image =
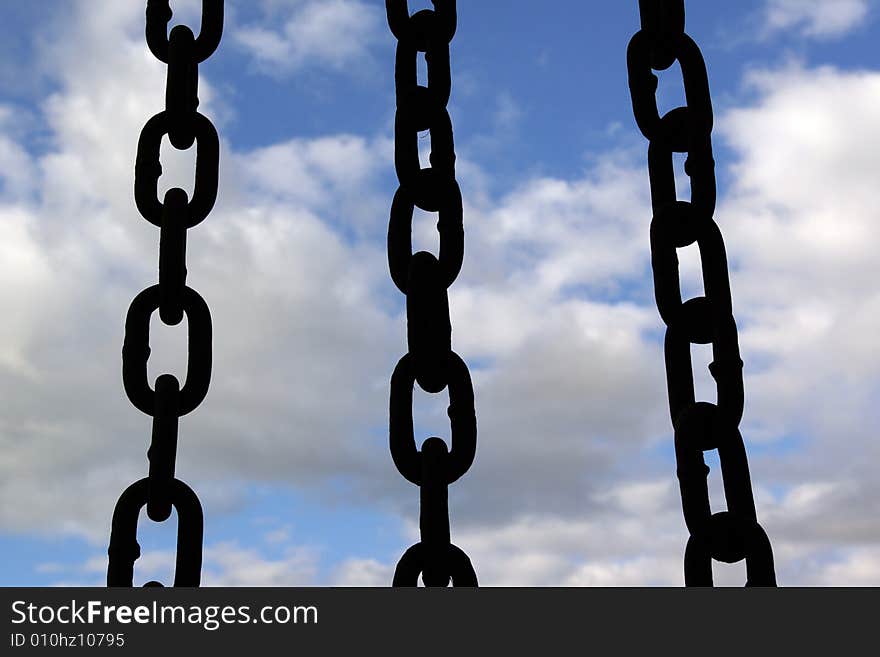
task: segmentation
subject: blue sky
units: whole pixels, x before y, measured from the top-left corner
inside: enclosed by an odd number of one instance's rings
[[[525,0],[461,2],[453,55],[452,115],[465,208],[466,262],[450,297],[455,349],[472,365],[480,433],[475,467],[449,490],[453,541],[470,554],[483,585],[680,585],[686,534],[680,507],[663,377],[662,330],[651,290],[646,145],[632,118],[625,68],[626,43],[639,26],[638,2],[557,2],[549,12]],[[404,301],[388,276],[383,244],[395,181],[392,159],[394,45],[379,0],[227,0],[227,27],[219,51],[201,67],[201,110],[215,122],[222,138],[221,191],[214,213],[188,236],[189,282],[205,296],[214,317],[214,379],[205,404],[181,422],[178,475],[199,493],[206,511],[204,582],[209,585],[386,585],[398,557],[418,537],[418,491],[395,472],[386,447],[389,374],[406,349]],[[880,315],[876,259],[880,73],[876,65],[877,6],[869,0],[758,0],[711,4],[690,0],[686,24],[707,59],[715,109],[719,196],[716,218],[726,238],[746,379],[746,439],[759,518],[773,542],[781,585],[880,584],[876,424],[880,359],[874,341]],[[148,54],[142,35],[144,2],[49,1],[5,6],[0,27],[0,241],[5,319],[0,324],[0,585],[102,584],[112,508],[123,487],[145,475],[150,420],[127,403],[119,374],[123,319],[131,298],[154,281],[158,232],[138,216],[132,197],[134,149],[141,126],[163,107],[165,67]],[[175,529],[142,520],[136,581],[171,578]],[[186,349],[181,332],[153,322],[151,375],[181,371]],[[444,395],[416,395],[418,434],[448,436]],[[191,186],[193,152],[176,153],[164,145],[162,186]],[[660,106],[669,110],[683,100],[676,66],[661,76]],[[681,252],[684,290],[700,294],[699,256],[690,248]],[[694,349],[699,396],[714,400],[706,349]],[[433,219],[417,212],[414,237],[418,248],[437,249]],[[197,24],[199,1],[175,0],[176,21]],[[715,567],[718,584],[742,584],[741,565]],[[709,455],[714,510],[724,508],[716,457]],[[411,11],[431,6],[427,0],[410,0]]]

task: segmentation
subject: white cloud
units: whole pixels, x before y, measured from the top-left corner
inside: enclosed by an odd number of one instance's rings
[[[267,555],[257,546],[243,547],[235,542],[223,542],[209,545],[204,549],[201,576],[201,587],[294,587],[314,585],[317,581],[318,554],[309,547],[289,546],[277,557]],[[107,557],[103,555],[90,558],[83,564],[43,564],[37,569],[45,574],[62,576],[52,586],[101,586],[106,582]],[[169,585],[173,582],[176,558],[173,550],[150,549],[144,551],[135,564],[134,583],[137,587],[151,580]]]
[[[205,552],[205,566],[203,570],[203,586],[246,586],[269,587],[303,586],[315,580],[316,556],[310,549],[290,549],[284,557],[277,559],[265,559],[257,550],[227,543],[213,546]]]
[[[768,0],[765,9],[765,23],[769,32],[794,28],[805,36],[819,38],[839,37],[856,27],[867,17],[869,10],[869,0]]]
[[[384,16],[378,8],[358,0],[283,0],[264,4],[267,19],[261,23],[242,26],[232,36],[252,57],[262,70],[273,74],[289,74],[311,64],[342,70],[361,64],[378,37]]]
[[[481,586],[530,586],[605,587],[680,586],[683,582],[683,551],[688,537],[677,508],[677,487],[671,477],[627,482],[613,486],[593,500],[584,500],[591,511],[579,516],[557,514],[547,510],[534,514],[526,514],[497,526],[453,527],[453,542],[463,549],[475,564]],[[202,586],[349,586],[386,587],[392,580],[397,554],[384,561],[353,556],[336,563],[327,563],[327,555],[314,546],[296,545],[281,530],[245,546],[237,542],[211,543],[203,552]],[[880,546],[834,545],[819,549],[798,535],[775,534],[772,539],[778,579],[782,585],[821,586],[874,586],[880,575]],[[57,578],[55,586],[102,586],[107,558],[103,553],[78,564],[43,563],[34,570]],[[172,582],[175,558],[173,550],[146,549],[136,564],[135,583],[153,580]],[[820,491],[823,486],[806,486],[778,501],[761,500],[766,517],[798,515]],[[713,565],[716,586],[742,586],[746,577],[743,563]],[[408,522],[407,535],[411,542],[418,540],[418,526]]]
[[[163,107],[164,69],[143,47],[142,9],[123,2],[96,17],[85,1],[65,20],[65,36],[42,53],[57,75],[57,90],[41,106],[51,145],[46,155],[27,154],[11,121],[0,122],[0,143],[12,157],[1,158],[2,276],[17,283],[2,287],[0,301],[19,310],[1,324],[0,379],[4,392],[2,498],[30,500],[27,505],[2,505],[0,521],[10,531],[71,532],[104,541],[115,498],[128,483],[144,474],[150,421],[128,405],[118,377],[124,313],[135,293],[156,281],[155,263],[158,231],[138,216],[131,198],[136,137],[149,116]],[[233,459],[244,465],[242,477],[254,466],[270,479],[289,478],[296,469],[313,482],[327,466],[335,472],[379,466],[362,456],[366,446],[350,439],[348,417],[359,417],[380,426],[386,401],[382,386],[392,337],[391,320],[375,303],[375,284],[386,281],[383,249],[359,242],[352,247],[315,212],[327,209],[329,193],[344,186],[339,176],[355,176],[357,158],[388,158],[387,144],[340,136],[283,146],[282,166],[302,161],[306,178],[293,178],[282,196],[281,173],[265,165],[267,150],[242,155],[223,145],[221,193],[213,215],[189,237],[189,282],[209,301],[215,325],[214,380],[205,406],[183,422],[178,471],[216,508],[228,507],[237,484],[214,485],[212,480]],[[181,372],[185,351],[180,330],[162,330],[155,321],[150,373]],[[338,222],[354,226],[370,212],[371,178],[364,173],[349,186],[351,213],[340,205]],[[163,151],[164,183],[192,180],[191,165]],[[202,76],[202,112],[214,117],[210,80]],[[338,389],[332,414],[324,406],[326,389]],[[344,172],[327,165],[341,155],[349,165]],[[203,481],[186,464],[201,461]],[[28,185],[40,191],[31,198],[21,196]],[[318,435],[323,449],[313,448]]]
[[[245,153],[223,146],[221,197],[213,214],[188,239],[189,281],[209,301],[214,321],[214,379],[206,403],[182,424],[178,470],[215,510],[228,507],[243,481],[267,481],[313,487],[343,476],[395,508],[413,496],[388,466],[387,453],[362,437],[386,426],[388,376],[406,343],[401,301],[388,278],[383,243],[389,190],[379,190],[375,172],[393,170],[388,139],[338,135],[309,140],[299,139]],[[76,42],[94,44],[99,53],[83,52],[92,68],[60,67],[60,88],[43,106],[55,148],[34,159],[42,177],[40,198],[26,206],[3,206],[10,256],[2,265],[21,285],[3,290],[5,304],[29,310],[9,323],[4,387],[24,395],[6,415],[3,491],[5,499],[29,499],[29,505],[4,506],[0,522],[13,531],[37,531],[51,518],[54,527],[103,541],[116,495],[145,471],[149,423],[124,398],[118,374],[123,314],[133,295],[155,281],[156,230],[136,215],[130,196],[135,135],[162,99],[162,69],[145,52],[135,27],[139,13],[118,11],[106,31],[121,37],[115,46],[89,37],[96,28],[86,19],[72,22]],[[644,384],[646,354],[638,336],[651,321],[648,309],[568,299],[567,286],[613,287],[614,273],[638,268],[646,247],[634,238],[646,195],[634,193],[637,173],[611,161],[574,182],[542,180],[510,193],[495,209],[480,190],[469,196],[480,201],[468,209],[469,252],[488,256],[470,259],[452,299],[457,348],[467,357],[488,357],[494,368],[479,372],[482,471],[493,473],[492,453],[534,489],[533,507],[561,497],[533,465],[533,428],[557,439],[557,448],[547,454],[547,472],[564,462],[564,484],[581,485],[578,458],[596,453],[582,429],[625,438],[661,405],[661,380],[654,365],[654,384]],[[154,326],[150,373],[181,372],[185,348],[179,331]],[[164,155],[167,181],[191,180],[191,164]],[[610,403],[614,394],[637,395],[644,412],[635,417]],[[534,403],[509,420],[505,408],[524,395],[534,395]],[[538,253],[531,254],[524,230],[544,225]],[[69,44],[59,41],[48,55],[63,63]],[[543,367],[540,376],[545,395],[535,396],[535,369]],[[623,206],[631,220],[609,229]],[[487,322],[484,309],[493,302],[502,311]],[[448,422],[440,412],[437,431],[448,432]],[[423,235],[434,222],[419,222],[415,232]],[[127,54],[125,58],[104,56],[107,49]],[[519,425],[505,446],[501,436]],[[615,267],[604,273],[596,259]],[[499,513],[480,503],[480,513]]]
[[[880,362],[873,344],[878,324],[880,298],[874,284],[880,270],[870,246],[878,237],[874,187],[880,168],[872,146],[880,137],[874,118],[880,109],[880,73],[843,72],[828,68],[809,70],[797,66],[752,75],[751,82],[762,98],[756,105],[732,111],[720,122],[721,132],[740,156],[733,169],[735,185],[717,213],[736,269],[733,280],[738,317],[743,321],[742,346],[758,362],[751,385],[752,416],[786,434],[806,426],[819,434],[861,430],[853,426],[875,415]],[[837,440],[828,435],[829,446]]]
[[[333,586],[360,587],[387,587],[393,578],[393,567],[389,564],[384,564],[372,559],[349,559],[340,564],[335,571],[329,584]]]
[[[463,527],[453,521],[452,540],[472,558],[481,586],[681,586],[684,580],[683,555],[688,536],[680,515],[677,485],[669,472],[661,478],[612,484],[592,499],[581,499],[586,512],[558,514],[547,508],[494,526],[474,525]],[[818,535],[823,533],[819,518],[803,516],[812,503],[821,499],[821,516],[827,522],[839,505],[826,505],[827,486],[807,484],[778,501],[765,495],[758,486],[759,506],[765,527],[770,527],[778,581],[782,586],[873,586],[880,576],[880,545],[860,545],[850,539],[820,540],[782,529],[776,520],[790,517],[790,528],[813,528]],[[388,585],[396,560],[395,556],[386,563],[355,560],[341,568],[333,582],[338,585]],[[713,564],[716,586],[742,586],[746,579],[745,564]],[[408,529],[409,540],[417,541],[418,528],[413,522]]]
[[[843,555],[827,565],[816,584],[821,586],[842,587],[865,586],[880,581],[880,551],[875,547],[870,548],[862,548],[848,551]]]
[[[672,466],[654,451],[669,435],[660,347],[651,335],[660,329],[645,272],[649,261],[647,180],[642,152],[610,153],[570,179],[538,178],[491,196],[488,176],[462,157],[468,258],[451,295],[455,348],[473,364],[480,432],[475,468],[450,490],[454,540],[471,555],[484,584],[679,584],[685,534]],[[717,215],[727,241],[747,375],[746,440],[771,443],[795,434],[804,439],[795,454],[751,453],[758,512],[776,546],[781,583],[876,582],[879,536],[872,508],[879,493],[873,470],[880,453],[871,429],[877,416],[877,263],[870,249],[878,236],[874,193],[880,170],[872,145],[879,142],[880,84],[877,74],[796,67],[753,75],[754,101],[719,118],[719,137],[725,137],[738,158]],[[188,238],[190,281],[209,301],[215,325],[215,377],[206,404],[182,423],[178,472],[198,491],[210,513],[223,514],[250,482],[289,485],[312,491],[344,478],[361,501],[411,520],[417,517],[418,492],[393,472],[384,441],[389,372],[406,345],[402,301],[389,281],[382,242],[390,193],[375,176],[393,170],[388,138],[331,134],[317,139],[299,138],[246,153],[224,144],[222,193],[215,213]],[[58,63],[59,89],[42,107],[53,145],[47,155],[29,154],[16,130],[0,120],[0,171],[6,181],[0,201],[0,276],[17,284],[0,288],[0,307],[20,309],[1,323],[0,497],[28,502],[0,508],[0,524],[6,531],[72,533],[104,542],[116,495],[145,470],[149,420],[132,409],[122,394],[118,363],[124,311],[134,294],[154,281],[157,231],[138,217],[130,198],[136,133],[162,101],[162,69],[143,52],[139,10],[115,5],[96,25],[81,17],[47,55]],[[322,572],[321,554],[295,546],[281,555],[250,544],[208,541],[206,584],[387,584],[393,566],[352,549],[350,557]],[[151,371],[179,371],[184,349],[179,331],[155,330]],[[448,436],[445,395],[418,402],[419,423]],[[436,245],[435,221],[416,214],[416,245]],[[169,572],[171,555],[157,549],[142,565],[144,574]],[[163,182],[192,178],[185,162],[174,159]],[[91,66],[63,65],[74,42]],[[742,583],[742,569],[721,569],[719,582]],[[206,113],[218,105],[207,76],[204,83]],[[97,558],[86,571],[99,580],[105,563]],[[93,38],[93,31],[121,35],[114,44]],[[699,287],[694,267],[684,267],[688,287]],[[270,536],[274,551],[286,541],[283,531]],[[713,501],[721,485],[713,472]]]

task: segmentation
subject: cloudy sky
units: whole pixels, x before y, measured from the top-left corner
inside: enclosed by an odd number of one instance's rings
[[[681,585],[686,529],[681,515],[663,373],[662,332],[650,280],[647,147],[632,118],[625,69],[626,43],[639,25],[637,2],[507,2],[459,2],[459,30],[453,45],[453,115],[465,208],[466,262],[450,296],[455,349],[471,364],[480,436],[474,468],[450,489],[453,540],[471,556],[482,585]],[[206,298],[214,319],[214,377],[206,403],[181,421],[178,475],[198,492],[206,512],[205,585],[388,585],[396,560],[418,537],[418,490],[396,472],[387,449],[389,375],[406,348],[404,302],[388,275],[384,242],[395,179],[392,160],[394,45],[380,0],[227,0],[227,28],[219,52],[201,67],[201,110],[217,124],[222,141],[220,198],[212,215],[188,235],[189,284]],[[688,28],[707,58],[715,105],[719,195],[716,218],[726,238],[745,369],[745,434],[759,519],[772,540],[781,585],[880,585],[879,479],[880,361],[880,263],[873,243],[880,238],[880,78],[878,6],[874,0],[747,0],[731,3],[689,1]],[[158,230],[139,217],[132,196],[137,135],[148,118],[163,108],[165,67],[148,53],[143,38],[143,0],[4,2],[0,32],[0,462],[0,585],[103,584],[111,514],[120,491],[147,472],[150,420],[127,402],[121,380],[122,325],[130,299],[156,281]],[[175,527],[142,520],[136,582],[171,578]],[[185,331],[163,327],[154,317],[150,374],[185,373]],[[419,435],[449,436],[445,395],[416,394]],[[177,152],[164,144],[162,188],[192,186],[193,151]],[[661,76],[660,105],[669,110],[683,99],[677,66]],[[714,401],[707,349],[694,348],[699,397]],[[691,247],[681,253],[685,291],[700,295],[699,257]],[[416,213],[415,246],[436,251],[435,219]],[[715,565],[717,583],[743,584],[744,565]],[[175,0],[176,20],[197,25],[199,0]],[[725,508],[716,457],[709,453],[714,510]]]

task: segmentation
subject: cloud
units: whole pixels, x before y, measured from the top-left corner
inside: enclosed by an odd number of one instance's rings
[[[462,156],[458,163],[466,203],[467,259],[450,296],[455,347],[472,366],[480,431],[475,467],[450,489],[453,540],[472,556],[484,584],[680,584],[685,532],[671,458],[659,322],[648,276],[649,208],[643,150],[607,152],[567,178],[541,177],[506,186]],[[189,281],[209,302],[215,322],[214,379],[206,404],[182,422],[178,470],[215,514],[241,509],[249,485],[287,487],[392,513],[415,541],[419,492],[395,473],[387,451],[388,378],[406,347],[403,301],[388,278],[383,241],[393,166],[388,135],[332,134],[245,150],[223,143],[221,197],[212,216],[188,236]],[[876,582],[880,533],[871,521],[878,490],[873,470],[880,453],[871,430],[877,418],[877,263],[870,250],[877,236],[874,195],[880,166],[870,145],[878,142],[879,74],[793,66],[750,76],[749,101],[719,116],[719,134],[734,155],[717,215],[727,240],[747,378],[746,432],[760,517],[774,542],[782,583]],[[28,502],[0,507],[0,525],[6,532],[73,534],[104,543],[114,502],[122,488],[145,474],[149,419],[130,408],[118,376],[124,312],[135,293],[154,282],[158,231],[138,217],[131,198],[135,138],[148,116],[162,107],[163,71],[143,50],[140,9],[115,5],[97,21],[84,2],[63,39],[44,52],[57,66],[57,89],[40,106],[51,147],[38,153],[0,111],[0,277],[17,283],[0,288],[0,307],[18,309],[1,323],[0,497]],[[278,530],[263,544],[207,541],[206,584],[387,584],[397,555],[361,554],[356,542],[335,561],[307,546],[290,546]],[[151,373],[181,372],[185,349],[182,332],[154,324]],[[449,437],[446,396],[416,394],[419,434]],[[164,186],[192,178],[192,157],[165,154]],[[418,248],[436,249],[436,219],[416,212],[413,237]],[[142,565],[144,574],[170,572],[171,554],[158,548]],[[699,269],[690,252],[682,254],[685,287],[700,289]],[[212,117],[224,100],[205,76],[203,108]],[[718,582],[742,583],[742,568],[719,568]],[[717,466],[712,469],[713,503],[723,509]],[[273,10],[298,15],[309,3],[279,3]],[[106,563],[97,557],[85,572],[98,581]],[[90,66],[71,65],[73,45]],[[714,394],[701,373],[700,391]]]
[[[287,547],[280,556],[271,556],[264,553],[261,546],[243,547],[235,542],[222,542],[209,545],[204,549],[201,579],[201,587],[287,587],[310,586],[316,583],[318,558],[313,549],[306,547]],[[42,572],[60,577],[52,586],[103,586],[106,580],[107,557],[102,555],[90,558],[83,564],[43,564],[37,567]],[[145,550],[136,562],[134,582],[138,586],[149,581],[156,581],[169,585],[173,582],[176,558],[173,550],[154,550]]]
[[[348,559],[340,564],[335,571],[330,582],[326,583],[332,586],[359,587],[387,587],[393,578],[393,567],[389,564],[384,564],[374,559]]]
[[[476,568],[481,586],[578,586],[605,587],[680,586],[684,583],[683,556],[688,534],[681,519],[677,486],[671,471],[658,478],[626,481],[609,485],[581,502],[590,511],[557,513],[546,508],[534,513],[521,514],[513,520],[496,525],[471,525],[464,527],[453,521],[452,540],[468,554]],[[880,547],[876,543],[861,545],[849,535],[815,543],[798,531],[790,532],[788,528],[814,529],[818,535],[823,533],[817,517],[803,517],[818,510],[826,522],[838,507],[828,486],[806,484],[776,501],[756,486],[762,520],[771,533],[778,580],[782,586],[875,586],[880,568]],[[334,585],[388,585],[396,562],[396,555],[384,563],[371,560],[353,560],[337,571]],[[746,579],[745,564],[713,564],[716,586],[742,586]],[[408,529],[409,540],[418,541],[418,527],[412,522]],[[791,519],[787,529],[776,522],[783,518]],[[713,499],[717,500],[721,491],[713,490]],[[872,516],[865,516],[865,525],[870,524]]]
[[[315,555],[308,549],[291,549],[280,559],[264,559],[256,549],[240,547],[232,542],[213,546],[205,552],[206,565],[203,574],[205,586],[250,586],[267,587],[302,586],[315,580]]]
[[[177,472],[215,509],[229,508],[251,481],[318,490],[343,477],[380,507],[409,508],[413,493],[390,467],[386,444],[388,377],[406,346],[402,300],[388,279],[383,242],[390,192],[375,175],[393,171],[388,137],[331,136],[297,139],[244,153],[223,144],[221,196],[211,217],[188,238],[189,281],[208,301],[214,321],[214,375],[207,401],[182,423]],[[30,499],[29,505],[4,505],[0,521],[10,531],[41,532],[51,517],[54,529],[102,542],[118,492],[145,473],[150,421],[127,404],[118,375],[124,312],[136,292],[155,282],[157,231],[138,217],[131,200],[134,143],[145,120],[162,104],[163,68],[142,51],[138,12],[118,10],[106,32],[121,35],[114,46],[90,37],[95,27],[79,13],[69,33],[97,49],[82,51],[92,68],[59,66],[59,88],[41,108],[53,141],[49,152],[30,156],[39,181],[37,197],[26,203],[4,198],[4,274],[20,283],[3,291],[3,302],[24,311],[5,324],[3,387],[23,396],[7,395],[4,440],[11,458],[1,464],[4,499]],[[544,476],[554,470],[562,485],[581,489],[583,457],[598,471],[607,460],[584,434],[640,442],[642,422],[661,407],[662,381],[655,363],[652,384],[644,380],[647,353],[639,337],[650,323],[651,311],[631,303],[593,302],[571,296],[578,285],[615,295],[615,275],[641,269],[646,245],[636,238],[647,197],[635,191],[639,172],[611,160],[574,181],[538,180],[491,202],[483,189],[469,190],[468,252],[485,256],[470,258],[452,299],[457,349],[470,360],[486,359],[487,368],[474,367],[482,426],[479,471],[505,491],[512,480],[497,465],[519,474],[530,495],[524,504],[536,508],[563,498]],[[154,322],[150,373],[183,373],[186,346],[182,332]],[[162,187],[192,179],[192,155],[173,158],[164,150]],[[503,518],[510,512],[474,487],[466,490],[476,516]],[[535,434],[556,442],[543,471],[533,469]],[[421,420],[448,436],[446,413],[428,405]],[[610,403],[613,395],[635,395],[643,410],[637,417]],[[432,221],[416,220],[416,240],[436,239]],[[45,56],[62,63],[70,45],[61,40]],[[205,113],[213,116],[210,76],[204,76]],[[619,209],[628,207],[626,223],[618,222]],[[532,405],[517,404],[524,395],[535,397]],[[528,231],[542,235],[529,245]]]
[[[817,580],[817,585],[834,587],[849,586],[864,586],[871,582],[880,582],[880,552],[875,548],[849,550],[845,557],[830,564],[824,569],[821,578]]]
[[[384,20],[382,12],[376,7],[358,0],[283,0],[263,4],[266,21],[241,26],[233,35],[234,40],[252,56],[262,71],[276,75],[285,75],[313,65],[342,71],[358,65],[369,55],[370,49],[377,40]]]
[[[785,30],[797,30],[802,36],[824,39],[839,37],[859,26],[869,14],[869,2],[865,0],[768,0],[764,10],[765,27],[770,32]]]
[[[754,370],[753,411],[779,434],[806,427],[818,434],[861,431],[856,425],[876,414],[880,362],[872,345],[877,326],[878,295],[873,282],[880,271],[869,246],[877,236],[873,196],[880,165],[870,147],[880,136],[873,118],[880,109],[880,75],[874,72],[843,72],[830,68],[804,69],[796,65],[781,70],[753,74],[748,82],[762,97],[756,105],[731,111],[721,120],[720,131],[739,155],[732,169],[735,183],[718,213],[736,269],[734,275],[735,302],[743,325],[742,345],[759,364]],[[853,102],[836,102],[845,96]]]
[[[869,586],[880,561],[880,537],[871,508],[880,494],[872,468],[880,455],[872,434],[880,397],[880,364],[873,343],[880,315],[877,262],[870,247],[878,237],[874,197],[880,166],[872,147],[880,138],[875,118],[880,112],[880,73],[823,68],[809,69],[796,65],[751,74],[746,83],[753,100],[720,115],[718,136],[732,151],[729,180],[716,215],[726,239],[746,370],[747,411],[744,424],[759,515],[775,546],[781,583],[824,584],[835,581]],[[497,202],[504,222],[481,219],[505,265],[483,264],[488,279],[517,282],[497,294],[497,303],[473,303],[490,318],[512,315],[502,303],[515,298],[525,307],[521,318],[495,337],[491,318],[480,333],[500,354],[497,370],[484,381],[483,408],[489,407],[490,432],[506,437],[498,452],[482,451],[474,470],[488,462],[498,477],[486,485],[496,509],[507,509],[492,519],[469,506],[478,493],[453,506],[455,539],[481,564],[486,582],[529,583],[681,583],[680,556],[685,542],[676,493],[650,487],[659,467],[673,483],[673,469],[661,461],[645,461],[654,433],[667,423],[650,391],[663,385],[651,378],[639,399],[639,376],[622,367],[621,390],[602,366],[602,355],[615,354],[606,332],[628,325],[618,313],[603,326],[599,308],[584,308],[585,323],[565,320],[572,333],[556,335],[547,320],[567,305],[571,288],[592,299],[606,285],[627,280],[637,272],[644,232],[637,192],[628,194],[632,207],[621,207],[618,192],[634,179],[612,158],[575,185],[559,181],[537,181]],[[650,366],[660,360],[643,336],[651,322],[649,313],[632,333],[631,362]],[[519,449],[518,437],[528,433],[545,438],[524,474],[509,455]],[[625,415],[623,399],[637,409],[652,409],[639,426],[600,425],[604,413]],[[613,508],[619,492],[633,486],[647,493],[631,499],[658,502],[658,518],[641,506]],[[692,250],[681,255],[685,289],[700,289],[702,284]],[[603,337],[599,350],[578,367],[576,354],[588,354],[576,336],[590,334],[590,326]],[[491,407],[509,366],[523,385],[496,407]],[[509,334],[535,335],[538,366]],[[718,582],[742,583],[741,568],[717,567]],[[576,197],[572,189],[589,189],[592,176],[600,183],[578,203],[556,205],[559,199]],[[566,380],[551,363],[569,363],[571,373],[589,371],[582,381]],[[712,477],[714,509],[724,508],[716,464]],[[632,319],[648,308],[636,285]],[[602,200],[619,209],[616,223],[604,215]],[[567,554],[563,541],[570,526],[577,536]],[[608,453],[601,450],[603,434],[616,436]],[[531,423],[519,413],[535,418],[552,407],[553,415]],[[584,439],[579,447],[570,427],[582,427]],[[567,491],[571,497],[543,495],[542,483],[548,491]],[[591,551],[593,533],[603,537],[600,549]],[[551,344],[560,346],[550,357],[540,357]],[[608,359],[622,366],[628,360],[616,354]],[[698,382],[708,399],[714,396],[705,382]],[[545,385],[536,371],[555,378]],[[604,253],[592,253],[600,245],[611,245]],[[636,533],[615,541],[629,527]],[[594,390],[587,381],[607,382]],[[596,222],[577,223],[578,215]],[[649,352],[637,357],[639,344]]]
[[[124,313],[134,294],[154,282],[158,231],[139,217],[131,199],[135,147],[141,127],[163,105],[164,69],[142,46],[142,10],[122,2],[96,19],[86,2],[65,19],[67,38],[52,42],[42,54],[56,71],[56,90],[41,104],[43,127],[52,138],[46,153],[28,152],[26,139],[11,121],[0,121],[3,237],[0,270],[17,284],[3,287],[0,300],[19,310],[1,324],[0,383],[4,391],[2,441],[10,456],[1,462],[3,499],[29,499],[28,505],[3,505],[0,522],[8,531],[44,531],[46,517],[54,517],[53,530],[104,540],[116,495],[145,472],[150,420],[132,409],[124,397],[119,372]],[[189,236],[189,282],[209,301],[215,326],[214,379],[206,404],[182,425],[178,473],[221,508],[228,506],[239,485],[212,483],[233,459],[244,465],[241,478],[289,479],[297,470],[313,481],[327,474],[380,467],[362,454],[366,446],[350,439],[349,417],[364,417],[368,425],[382,426],[387,399],[376,373],[390,371],[391,320],[375,300],[378,281],[387,284],[383,249],[361,242],[351,245],[315,212],[327,210],[330,194],[343,187],[341,177],[357,173],[356,158],[391,158],[385,141],[370,143],[344,135],[276,147],[282,167],[301,161],[305,177],[284,186],[267,150],[240,154],[223,144],[221,195],[213,215]],[[186,347],[181,332],[154,323],[151,377],[168,370],[182,376]],[[362,231],[374,182],[364,171],[350,188],[350,214],[340,205],[337,224]],[[163,149],[164,175],[159,186],[192,185],[192,163]],[[202,77],[202,112],[216,114],[209,78]],[[186,462],[204,461],[203,481],[194,481]],[[338,389],[331,413],[323,403],[327,389]],[[327,165],[340,156],[350,165],[344,172]],[[208,450],[214,432],[223,437]]]
[[[453,542],[464,549],[475,565],[481,586],[524,586],[607,587],[680,586],[683,582],[683,551],[688,537],[677,508],[678,489],[672,477],[628,481],[613,485],[586,502],[591,512],[579,515],[559,514],[545,509],[496,526],[453,527]],[[203,553],[202,586],[350,586],[385,587],[391,582],[398,555],[391,555],[385,560],[357,556],[357,547],[350,550],[352,556],[334,563],[319,547],[294,544],[283,528],[243,545],[238,541],[209,543]],[[880,546],[845,543],[817,548],[801,536],[776,531],[772,539],[778,579],[782,585],[819,586],[867,586],[875,584],[880,573]],[[54,578],[57,586],[102,586],[106,569],[106,555],[100,553],[79,564],[46,563],[35,565],[35,571]],[[778,501],[760,500],[764,517],[798,517],[812,502],[826,494],[826,486],[804,486]],[[172,582],[175,557],[172,549],[149,548],[136,563],[136,583],[152,580]],[[741,587],[746,577],[744,564],[713,564],[715,585]],[[418,526],[407,522],[408,541],[418,541]]]

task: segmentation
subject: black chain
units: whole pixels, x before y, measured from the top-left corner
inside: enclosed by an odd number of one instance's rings
[[[108,586],[132,587],[134,564],[141,554],[137,538],[138,516],[144,505],[152,522],[165,522],[175,508],[178,514],[177,553],[174,586],[196,587],[200,582],[203,535],[203,514],[201,504],[191,488],[175,477],[175,468],[179,418],[198,407],[208,392],[212,363],[212,324],[208,306],[198,293],[186,285],[186,231],[203,221],[213,208],[217,195],[219,163],[219,136],[210,120],[198,112],[198,66],[217,49],[223,32],[224,0],[202,0],[201,34],[196,39],[189,26],[176,25],[168,35],[168,24],[173,16],[169,0],[148,0],[146,12],[146,39],[151,52],[168,67],[165,110],[149,119],[139,138],[135,170],[135,201],[142,216],[160,229],[159,284],[146,289],[133,300],[126,318],[123,351],[123,381],[127,396],[135,407],[153,418],[148,476],[131,485],[120,497],[113,514],[107,580]],[[147,376],[150,320],[156,310],[166,325],[175,326],[188,317],[188,356],[186,380],[183,387],[173,375],[160,375],[151,390]],[[183,150],[197,144],[195,183],[192,200],[182,188],[169,189],[161,203],[158,197],[158,181],[161,175],[160,144],[165,134],[174,148]],[[162,586],[156,581],[145,586]]]
[[[392,204],[388,234],[388,261],[393,282],[407,298],[408,352],[398,363],[391,380],[390,413],[390,449],[395,466],[406,479],[420,487],[421,508],[420,515],[421,541],[407,550],[397,565],[393,586],[417,586],[420,573],[425,586],[470,586],[477,586],[477,576],[467,555],[451,543],[448,510],[448,486],[468,471],[475,457],[477,431],[472,382],[466,363],[452,350],[448,289],[458,276],[463,263],[464,245],[462,195],[455,177],[455,157],[452,125],[447,106],[451,94],[450,44],[457,27],[456,0],[432,0],[435,10],[422,10],[410,16],[407,0],[386,0],[388,24],[397,41],[396,59],[395,166],[400,185]],[[416,382],[428,393],[439,393],[448,387],[451,448],[440,438],[427,438],[420,452],[416,447],[413,425],[413,390]],[[415,206],[439,214],[440,258],[426,252],[412,253],[412,223]],[[417,133],[430,130],[431,143],[430,168],[420,168]],[[428,70],[428,86],[417,84],[418,53],[425,53]]]
[[[722,235],[713,217],[716,203],[715,165],[712,148],[713,111],[705,62],[697,44],[686,34],[684,0],[640,0],[641,29],[631,40],[627,53],[630,90],[635,118],[642,133],[649,141],[649,174],[654,217],[651,224],[651,246],[656,302],[666,327],[665,356],[670,411],[674,428],[677,469],[685,521],[690,535],[685,554],[685,581],[687,586],[712,586],[712,558],[729,564],[747,560],[747,586],[776,586],[771,542],[757,520],[745,447],[739,428],[744,408],[743,369],[732,305],[726,253]],[[702,263],[705,296],[682,302],[677,250],[697,243]],[[691,344],[712,344],[713,362],[709,368],[717,386],[717,404],[696,402],[691,355]],[[652,70],[666,70],[676,61],[680,62],[687,104],[659,117],[656,95],[659,80]],[[717,448],[728,511],[712,515],[708,491],[708,472],[703,453]],[[685,169],[691,183],[691,202],[677,201],[672,153],[687,153]]]

